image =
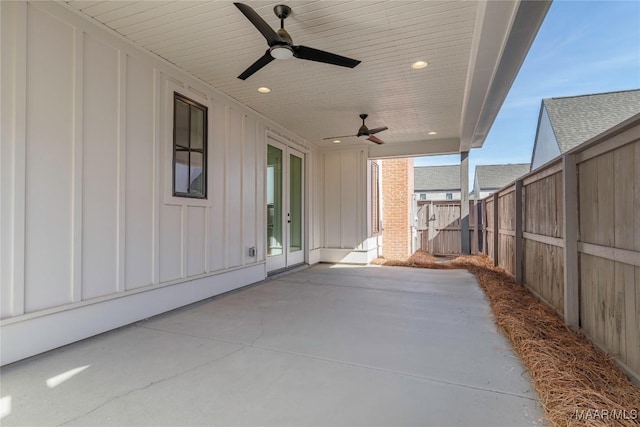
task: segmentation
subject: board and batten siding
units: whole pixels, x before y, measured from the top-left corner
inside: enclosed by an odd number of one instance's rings
[[[369,211],[367,206],[368,194],[371,190],[367,181],[368,157],[366,148],[352,148],[339,150],[327,150],[319,154],[323,158],[318,166],[322,168],[321,172],[323,192],[322,202],[323,234],[322,240],[321,259],[328,262],[361,263],[368,263],[377,256],[377,240],[375,236],[371,237],[367,225],[367,216]]]
[[[2,69],[1,258],[2,300],[0,311],[3,338],[2,365],[59,346],[263,279],[265,275],[265,159],[267,134],[304,152],[312,171],[321,167],[312,147],[294,135],[196,79],[75,14],[62,5],[51,3],[2,2]],[[172,138],[174,90],[208,107],[208,199],[204,200],[172,197]],[[352,218],[352,198],[365,198],[357,185],[347,185],[341,200],[349,210],[335,218],[345,229],[342,246],[358,241],[361,219]],[[324,205],[312,203],[321,190],[312,187],[306,206],[313,206],[307,220],[309,239],[315,249],[324,245],[315,219]],[[341,168],[344,182],[360,182],[357,153],[346,153]],[[319,171],[307,183],[308,187],[321,178]],[[251,247],[258,248],[255,258],[248,254]]]

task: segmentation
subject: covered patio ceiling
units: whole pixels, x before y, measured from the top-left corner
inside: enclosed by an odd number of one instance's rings
[[[165,59],[297,134],[322,149],[337,146],[325,137],[355,134],[360,124],[359,113],[369,113],[367,125],[371,127],[388,126],[388,130],[377,135],[387,143],[379,146],[358,138],[342,138],[341,146],[369,144],[371,157],[452,153],[481,147],[551,2],[462,1],[286,1],[293,11],[284,24],[296,45],[304,45],[360,60],[361,64],[352,69],[297,59],[274,61],[244,81],[236,77],[263,54],[267,46],[265,39],[231,2],[173,1],[67,1],[68,6],[115,31],[134,43]],[[255,1],[247,3],[273,28],[280,26],[272,8],[280,2]],[[411,64],[421,59],[429,64],[425,69],[413,70]],[[272,89],[270,94],[260,94],[257,89],[264,86]]]

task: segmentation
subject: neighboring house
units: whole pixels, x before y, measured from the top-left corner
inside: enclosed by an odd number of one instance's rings
[[[475,167],[473,194],[475,199],[482,199],[517,179],[530,171],[530,163],[524,163],[522,164],[510,164],[488,165],[479,165]]]
[[[459,200],[461,196],[460,179],[460,165],[447,165],[445,166],[426,166],[414,168],[414,190],[417,200]]]
[[[531,164],[531,169],[535,169],[576,146],[588,140],[640,112],[640,89],[623,91],[567,97],[543,99],[541,106]]]

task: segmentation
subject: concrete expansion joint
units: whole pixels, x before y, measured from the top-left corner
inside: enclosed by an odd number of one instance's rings
[[[294,352],[265,346],[255,345],[255,343],[265,332],[263,327],[260,334],[251,340],[251,342],[237,342],[215,338],[196,336],[153,328],[142,326],[146,328],[168,333],[221,342],[238,345],[241,347],[221,357],[206,362],[200,365],[178,374],[155,382],[146,386],[123,394],[108,401],[100,406],[103,406],[110,402],[126,395],[134,391],[142,390],[156,383],[165,381],[172,378],[185,374],[194,369],[216,362],[243,350],[247,348],[252,348],[301,357],[354,367],[399,375],[420,380],[480,391],[510,396],[536,402],[536,399],[522,394],[509,392],[495,389],[448,381],[401,371],[368,365],[336,359],[326,358],[303,353]],[[99,407],[83,415],[87,415],[99,409]],[[318,284],[324,286],[332,286],[343,287],[340,285],[330,285]],[[389,291],[381,290],[384,292],[397,292],[395,291]],[[355,287],[363,289],[369,289],[371,288]]]
[[[107,400],[85,413],[70,419],[58,425],[60,427],[66,425],[91,414],[99,410],[103,407],[115,401],[137,392],[143,391],[155,385],[160,384],[181,376],[205,366],[215,363],[228,357],[246,348],[246,346],[244,346],[218,357],[212,359],[183,371],[177,373],[151,382],[143,386],[129,390]]]
[[[269,347],[259,346],[251,346],[254,348],[301,357],[332,363],[360,368],[380,372],[390,373],[423,381],[431,382],[480,391],[510,396],[536,402],[538,401],[534,398],[521,394],[506,391],[449,381],[391,369],[378,367],[352,362],[336,359],[328,358],[301,353],[293,352]]]

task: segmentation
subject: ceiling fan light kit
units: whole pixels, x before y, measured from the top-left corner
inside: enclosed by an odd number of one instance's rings
[[[291,8],[285,5],[276,5],[274,8],[274,13],[280,20],[280,29],[275,31],[264,21],[257,12],[249,6],[243,3],[233,3],[266,39],[269,47],[264,54],[240,75],[237,77],[242,80],[245,80],[275,59],[284,60],[294,57],[301,59],[325,63],[344,67],[353,68],[358,65],[361,61],[349,58],[328,52],[300,45],[294,45],[291,37],[284,28],[284,20],[291,14]]]
[[[269,51],[271,56],[275,59],[285,60],[289,59],[293,57],[293,52],[291,48],[289,46],[285,45],[279,45],[271,47]]]

